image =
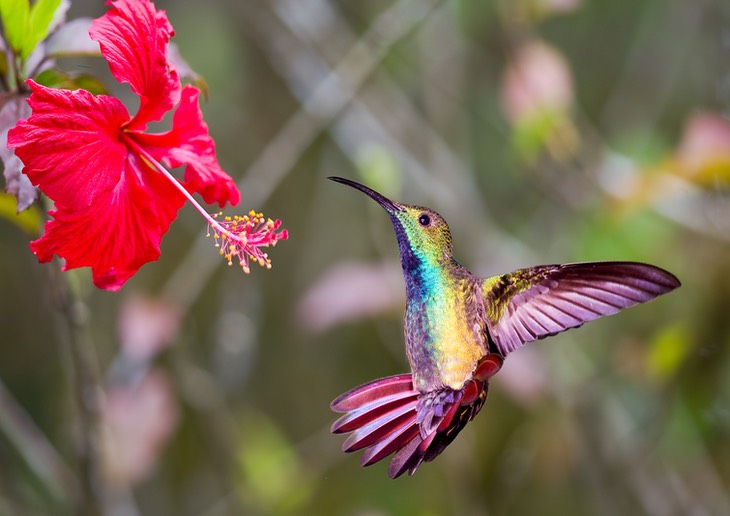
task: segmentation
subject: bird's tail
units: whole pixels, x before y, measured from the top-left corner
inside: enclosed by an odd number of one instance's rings
[[[407,472],[412,475],[422,462],[432,460],[439,455],[481,408],[486,398],[489,378],[501,368],[502,358],[498,355],[487,355],[478,363],[473,379],[468,381],[460,391],[447,388],[422,393],[413,387],[412,374],[402,374],[373,381],[355,388],[341,395],[331,403],[332,411],[346,413],[332,425],[332,433],[351,433],[342,445],[343,452],[351,452],[365,448],[360,465],[368,466],[396,452],[388,468],[389,477],[395,478]]]

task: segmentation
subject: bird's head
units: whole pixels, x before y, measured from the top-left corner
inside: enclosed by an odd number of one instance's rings
[[[438,263],[452,258],[452,242],[449,228],[445,220],[434,210],[420,206],[398,203],[363,185],[354,181],[339,177],[329,177],[329,179],[349,186],[363,192],[383,207],[389,215],[393,224],[397,237],[403,263],[405,269],[408,259],[417,258],[420,262],[433,263]]]

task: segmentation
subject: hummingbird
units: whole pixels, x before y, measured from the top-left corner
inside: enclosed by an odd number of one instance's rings
[[[374,380],[340,395],[330,405],[333,411],[344,414],[330,427],[333,434],[350,433],[342,446],[344,452],[364,450],[360,464],[367,467],[395,453],[388,467],[388,477],[396,478],[407,472],[412,476],[422,463],[434,460],[476,415],[485,403],[491,377],[499,371],[507,355],[526,343],[550,336],[641,303],[647,302],[680,286],[679,280],[672,274],[655,266],[631,261],[611,261],[540,265],[486,278],[474,276],[454,259],[450,231],[445,219],[432,209],[393,201],[362,184],[340,177],[328,177],[333,181],[347,185],[369,196],[387,211],[395,231],[406,288],[406,305],[404,319],[405,346],[411,372]]]

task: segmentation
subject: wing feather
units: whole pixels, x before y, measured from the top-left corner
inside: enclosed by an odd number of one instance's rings
[[[681,283],[672,274],[655,266],[634,262],[589,262],[560,265],[547,265],[517,270],[511,273],[483,280],[482,291],[484,297],[490,334],[500,353],[504,356],[528,342],[546,337],[578,326],[601,317],[614,314],[626,308],[649,301],[678,287]]]
[[[540,321],[546,332],[546,335],[553,334],[560,331],[564,327],[556,318],[555,314],[551,314],[546,310],[544,301],[534,303],[534,317]]]

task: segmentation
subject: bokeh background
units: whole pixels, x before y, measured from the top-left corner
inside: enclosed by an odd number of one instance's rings
[[[79,303],[75,317],[92,344],[88,351],[97,377],[102,432],[94,446],[104,466],[92,476],[107,515],[338,514],[365,515],[528,514],[730,514],[730,4],[725,0],[496,0],[492,1],[178,0],[156,2],[169,13],[180,52],[209,85],[203,109],[223,167],[240,183],[242,213],[254,208],[283,221],[291,237],[271,251],[273,270],[256,269],[248,276],[226,265],[211,246],[200,217],[188,205],[165,237],[160,261],[146,265],[118,294],[94,290],[87,270],[68,273]],[[324,179],[331,174],[360,180],[397,200],[434,207],[450,222],[458,260],[483,277],[538,263],[617,259],[648,261],[676,273],[684,286],[668,297],[516,351],[494,381],[485,408],[436,462],[422,466],[414,477],[388,480],[384,463],[361,469],[357,456],[340,453],[343,437],[330,435],[330,400],[358,383],[407,370],[402,337],[403,288],[393,230],[381,209],[366,197]],[[0,514],[73,514],[81,482],[79,414],[73,387],[77,380],[61,319],[48,286],[54,268],[38,264],[28,249],[29,236],[7,213],[0,221]],[[102,15],[102,2],[74,0],[70,17]],[[61,64],[106,73],[106,63],[98,59]]]

